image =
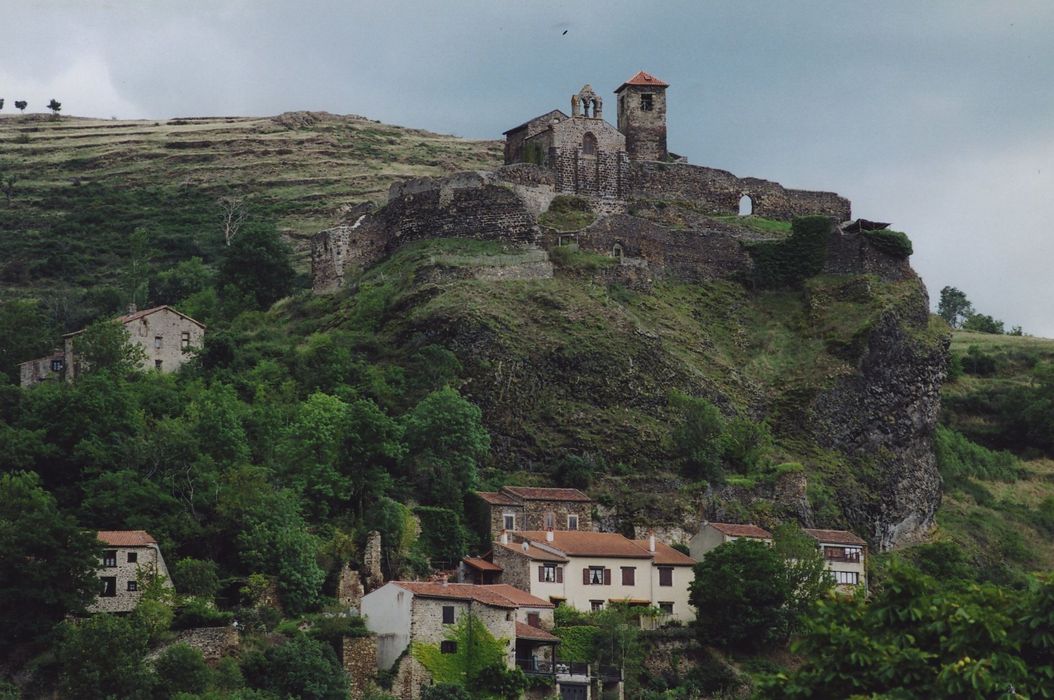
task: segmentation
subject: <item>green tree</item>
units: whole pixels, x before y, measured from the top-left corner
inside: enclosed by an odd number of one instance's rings
[[[62,107],[61,103],[56,100],[53,97],[48,104],[47,108],[52,111],[54,117],[58,117]]]
[[[20,110],[20,112],[24,113],[24,111],[28,105],[28,102],[23,100],[16,100],[14,103],[15,107]]]
[[[269,648],[264,652],[249,654],[243,663],[244,676],[252,686],[272,693],[281,698],[296,698],[304,700],[345,700],[348,696],[347,679],[332,647],[325,643],[300,635],[288,641]]]
[[[756,651],[784,642],[789,631],[787,607],[790,594],[784,561],[775,549],[762,542],[743,538],[724,544],[711,551],[695,566],[695,577],[690,588],[690,601],[697,611],[696,628],[701,642],[729,648]]]
[[[176,644],[164,650],[155,661],[155,670],[158,681],[158,697],[170,698],[179,693],[201,694],[207,690],[211,677],[211,673],[200,651],[185,644]]]
[[[54,348],[59,342],[59,329],[52,323],[45,310],[39,302],[26,299],[17,299],[8,301],[0,301],[0,371],[7,375],[12,382],[19,382],[19,363],[40,357]]]
[[[157,273],[150,282],[149,286],[151,303],[175,305],[206,289],[212,284],[215,274],[210,268],[206,266],[201,258],[196,256],[180,262],[172,267]]]
[[[123,272],[125,297],[128,303],[140,307],[145,306],[149,293],[149,268],[154,252],[150,245],[150,232],[143,228],[136,228],[129,238],[128,261]]]
[[[221,288],[229,286],[254,300],[257,308],[268,308],[276,301],[292,292],[295,273],[291,261],[291,250],[273,226],[247,225],[225,250],[221,263],[217,282]]]
[[[177,561],[173,569],[173,581],[176,588],[181,594],[200,597],[211,600],[220,588],[220,584],[217,565],[214,561],[189,558],[184,558]]]
[[[674,393],[671,398],[671,404],[682,416],[681,421],[674,429],[671,435],[675,449],[679,456],[684,472],[693,478],[717,481],[723,476],[722,461],[723,446],[722,439],[725,427],[725,421],[719,409],[706,399]]]
[[[1002,321],[999,321],[988,315],[979,313],[970,315],[961,326],[963,330],[992,334],[1004,334],[1004,325]]]
[[[18,472],[0,475],[0,550],[3,554],[3,564],[0,568],[0,618],[3,622],[4,634],[0,636],[0,654],[14,645],[39,638],[67,615],[82,613],[98,592],[99,581],[95,573],[101,548],[94,535],[80,527],[73,518],[60,512],[53,497],[41,487],[39,478],[33,473]]]
[[[55,656],[58,660],[60,685],[65,697],[93,700],[109,700],[113,698],[146,699],[151,697],[152,680],[142,664],[147,650],[147,634],[130,618],[111,615],[97,615],[86,619],[63,623],[61,638],[55,650]]]
[[[817,600],[827,596],[834,588],[834,582],[816,542],[793,523],[785,523],[776,528],[773,533],[773,547],[783,562],[787,596],[786,612],[789,630],[793,632],[797,630]]]
[[[78,374],[106,371],[119,375],[126,375],[141,369],[147,356],[141,345],[132,341],[124,324],[115,320],[101,320],[93,323],[75,338],[74,347]]]
[[[967,298],[964,292],[954,287],[946,286],[941,289],[938,307],[938,315],[954,328],[959,328],[974,313],[972,305]]]

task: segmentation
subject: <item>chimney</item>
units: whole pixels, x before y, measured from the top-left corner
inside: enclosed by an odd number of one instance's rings
[[[546,534],[546,541],[550,543],[554,541],[554,533],[552,528],[548,528]]]
[[[500,536],[500,543],[506,546],[509,542],[508,531],[503,529]]]
[[[650,553],[655,553],[656,549],[656,538],[653,530],[648,530],[648,548]]]
[[[526,553],[529,549],[530,545],[528,541],[524,540],[522,543],[522,550]]]

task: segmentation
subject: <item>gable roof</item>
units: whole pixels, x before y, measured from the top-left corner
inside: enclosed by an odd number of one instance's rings
[[[461,560],[468,566],[481,571],[495,571],[499,572],[504,571],[502,567],[484,559],[475,557],[465,557]]]
[[[545,531],[526,531],[511,533],[515,536],[552,547],[570,556],[589,556],[623,558],[652,559],[652,553],[648,551],[647,546],[642,546],[620,534],[583,531],[552,531],[553,541],[547,541]]]
[[[474,493],[487,503],[491,505],[518,505],[517,501],[504,494],[497,492],[490,492],[478,491]]]
[[[566,557],[540,548],[529,543],[526,552],[520,543],[515,543],[503,544],[497,541],[493,546],[502,548],[511,552],[528,558],[534,561],[539,561],[563,563],[569,561]]]
[[[741,537],[763,539],[773,539],[771,533],[753,524],[739,524],[711,522],[707,524],[727,536],[734,537]]]
[[[207,327],[203,324],[172,307],[167,305],[160,306],[131,313],[118,317],[115,320],[125,325],[163,310],[168,310],[188,321],[204,329]],[[84,332],[85,328],[80,330],[65,334],[61,337],[66,338],[78,335]]]
[[[517,639],[525,639],[557,643],[561,642],[560,638],[550,633],[543,629],[536,627],[517,621],[515,624],[515,633]]]
[[[668,87],[669,84],[654,76],[642,70],[626,81],[613,92],[617,93],[627,86],[641,86],[664,87]]]
[[[487,586],[472,584],[396,581],[389,582],[420,597],[476,602],[495,607],[514,609],[521,606],[530,607],[553,607],[551,603],[514,588],[505,583]]]
[[[157,544],[155,539],[148,533],[142,530],[127,530],[123,531],[97,531],[97,539],[105,544],[112,546],[149,546]]]
[[[807,528],[803,528],[804,532],[815,539],[819,544],[836,544],[858,546],[866,546],[867,543],[861,538],[851,532],[843,530],[813,529]]]
[[[662,542],[656,541],[653,562],[658,565],[689,566],[693,566],[697,563],[695,559],[685,554]],[[636,540],[634,541],[644,549],[648,550],[649,544],[649,540]]]
[[[578,489],[569,488],[528,487],[522,486],[503,486],[502,491],[524,500],[566,501],[571,502],[592,502],[591,498]]]
[[[553,118],[559,117],[561,121],[566,119],[569,117],[559,109],[554,109],[526,121],[504,132],[503,135],[507,135],[525,128],[534,122],[545,119],[548,123]]]

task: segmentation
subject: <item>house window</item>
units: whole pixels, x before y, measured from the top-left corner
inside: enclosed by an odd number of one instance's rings
[[[63,367],[63,360],[59,359],[53,359],[51,362],[51,371],[56,372],[62,371]]]
[[[583,570],[583,585],[610,585],[611,581],[611,574],[610,570],[603,567],[590,567]]]
[[[155,370],[160,372],[162,369],[162,360],[158,359],[156,360],[155,361]]]
[[[590,607],[591,611],[600,611],[603,607],[603,600],[590,600]]]
[[[133,580],[129,580],[127,583],[127,591],[132,592],[137,591],[137,581]]]
[[[859,572],[833,571],[831,573],[837,585],[859,585]]]
[[[557,582],[558,574],[558,570],[556,564],[546,564],[539,566],[539,582]]]
[[[155,336],[154,341],[154,345],[155,349],[161,349],[162,347],[162,336]]]
[[[578,515],[569,514],[567,517],[567,530],[578,530]]]
[[[455,608],[452,606],[443,606],[442,613],[443,624],[453,624],[455,621]]]
[[[116,597],[116,577],[100,577],[101,586],[100,597]]]
[[[181,332],[181,349],[185,350],[190,347],[190,333],[186,331]]]
[[[138,555],[136,552],[128,552],[127,555],[127,563],[137,563]]]
[[[622,585],[627,586],[631,586],[635,585],[635,567],[621,567],[621,573]]]
[[[673,586],[673,567],[659,567],[659,586]]]
[[[440,650],[442,654],[457,654],[457,642],[450,640],[445,640],[440,643]]]
[[[640,103],[642,111],[653,111],[654,107],[653,98],[653,94],[645,93],[641,95],[641,103]]]
[[[103,556],[103,567],[117,567],[117,554],[116,550],[105,550]]]
[[[515,515],[510,513],[505,513],[503,516],[503,525],[504,529],[510,531],[515,530]]]
[[[533,612],[527,614],[527,624],[532,627],[540,628],[540,614]]]
[[[544,526],[547,530],[555,528],[555,517],[554,513],[550,511],[545,513],[544,520],[545,525]]]
[[[658,606],[660,610],[663,614],[672,615],[673,613],[673,602],[659,602]]]

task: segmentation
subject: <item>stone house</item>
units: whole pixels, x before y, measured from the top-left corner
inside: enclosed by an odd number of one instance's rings
[[[432,682],[431,674],[410,651],[415,643],[437,645],[442,653],[457,653],[458,641],[450,638],[453,627],[467,615],[472,615],[505,646],[507,668],[520,667],[528,673],[550,676],[556,682],[554,669],[555,649],[560,640],[549,632],[553,625],[553,604],[508,585],[482,585],[451,583],[392,581],[364,596],[361,608],[367,627],[377,637],[377,665],[380,670],[391,670],[398,665],[392,691],[403,700],[416,700],[420,695],[420,687]]]
[[[20,386],[27,388],[46,381],[61,381],[65,368],[65,352],[61,349],[55,349],[47,356],[19,363]]]
[[[754,539],[768,544],[772,544],[772,534],[765,530],[752,524],[739,524],[704,522],[699,531],[689,542],[689,549],[691,556],[697,560],[702,560],[708,552],[725,543],[743,538]]]
[[[851,589],[859,585],[867,586],[866,569],[867,543],[862,539],[849,531],[805,528],[804,532],[816,541],[818,547],[837,587],[843,590]]]
[[[505,486],[496,492],[474,492],[482,502],[489,517],[490,539],[497,539],[503,530],[592,530],[592,500],[580,490],[571,488],[554,488]]]
[[[97,538],[105,546],[99,567],[100,591],[94,603],[89,606],[89,612],[127,613],[135,609],[142,594],[140,587],[142,579],[157,576],[161,577],[164,585],[171,587],[169,572],[156,541],[149,533],[141,530],[122,531],[98,531]]]
[[[600,609],[611,603],[658,607],[667,620],[686,622],[694,620],[695,614],[689,603],[689,586],[694,577],[694,559],[655,539],[654,534],[643,540],[632,540],[618,533],[549,531],[521,531],[504,533],[484,558],[501,567],[501,580],[540,598],[585,611]]]

